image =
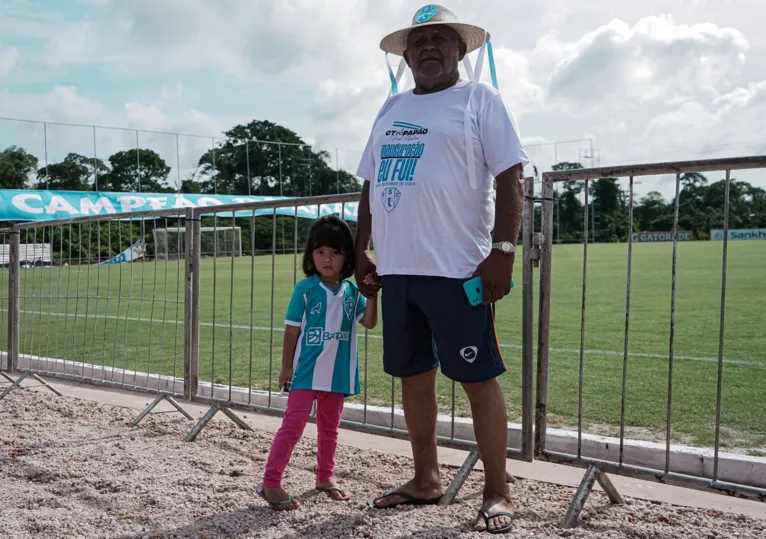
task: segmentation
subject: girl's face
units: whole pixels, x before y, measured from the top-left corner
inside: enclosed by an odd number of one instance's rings
[[[319,246],[313,252],[313,260],[314,266],[321,277],[339,282],[346,260],[345,254],[341,251],[325,246]]]

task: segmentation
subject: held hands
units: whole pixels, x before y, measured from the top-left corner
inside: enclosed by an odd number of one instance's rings
[[[369,299],[375,297],[378,293],[380,289],[380,280],[377,271],[376,265],[369,251],[363,251],[358,253],[356,258],[355,277],[359,290],[363,296]]]
[[[492,250],[490,254],[477,268],[472,276],[481,276],[483,284],[484,294],[484,298],[483,305],[488,305],[496,302],[500,300],[511,292],[511,284],[513,273],[513,268],[515,257],[514,253],[508,254],[502,253],[496,250]]]

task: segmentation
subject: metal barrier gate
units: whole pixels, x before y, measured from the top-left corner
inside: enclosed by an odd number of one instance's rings
[[[720,459],[720,439],[724,356],[724,327],[726,311],[726,289],[731,171],[766,167],[766,157],[751,157],[572,170],[544,173],[542,181],[542,242],[540,258],[540,287],[535,440],[535,458],[565,464],[572,464],[589,468],[578,493],[579,502],[583,502],[593,484],[596,474],[605,472],[762,500],[766,500],[766,484],[750,477],[759,469],[762,476],[766,464],[756,464],[736,471],[731,465],[726,471]],[[582,288],[580,312],[580,326],[577,453],[553,451],[546,448],[549,412],[549,359],[551,336],[551,306],[557,299],[552,293],[553,217],[554,182],[585,181],[583,236],[589,238],[588,198],[590,181],[603,178],[626,178],[630,180],[627,272],[624,291],[625,303],[619,443],[616,447],[591,444],[587,447],[583,439],[583,388],[585,345],[588,263],[588,241],[583,242]],[[711,462],[701,454],[693,455],[697,462],[685,466],[682,457],[671,450],[674,379],[674,350],[676,330],[677,257],[678,253],[680,188],[682,173],[726,171],[724,203],[719,336],[718,343],[714,454]],[[626,464],[625,445],[627,387],[630,351],[629,341],[631,325],[631,286],[633,259],[634,201],[634,179],[640,176],[671,174],[675,176],[672,267],[670,298],[669,342],[664,466]],[[656,461],[656,455],[644,455],[644,462]],[[681,474],[673,468],[685,467]],[[721,480],[724,473],[731,479]]]

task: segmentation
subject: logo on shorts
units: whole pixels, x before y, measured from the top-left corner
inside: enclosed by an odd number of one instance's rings
[[[306,344],[309,346],[321,346],[323,343],[323,328],[319,327],[313,327],[307,329],[306,336]]]
[[[463,359],[469,363],[473,363],[477,357],[478,353],[478,348],[474,346],[470,346],[464,348],[460,350],[460,354]]]
[[[399,202],[401,198],[401,191],[395,187],[387,187],[382,189],[381,198],[384,207],[387,212],[390,213],[397,207]]]

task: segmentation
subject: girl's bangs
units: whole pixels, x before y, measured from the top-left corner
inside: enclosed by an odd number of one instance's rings
[[[339,226],[325,225],[316,230],[313,237],[313,251],[319,247],[326,246],[339,251],[346,251],[347,247],[344,243],[344,235]]]

